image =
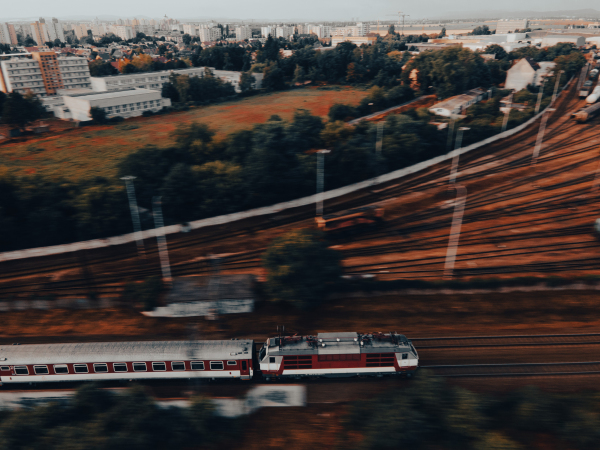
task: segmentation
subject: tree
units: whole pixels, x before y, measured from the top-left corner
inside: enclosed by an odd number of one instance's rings
[[[241,74],[239,86],[242,92],[247,92],[252,90],[254,85],[256,81],[255,77],[249,72],[244,72]]]
[[[188,34],[187,33],[182,36],[182,40],[185,45],[190,45],[192,40],[192,37]]]
[[[29,123],[37,120],[42,117],[45,111],[39,100],[33,95],[22,96],[19,92],[11,92],[7,97],[4,102],[3,108],[2,121],[7,124],[11,125],[16,128],[22,129]]]
[[[438,38],[441,38],[439,39],[446,37],[446,29],[447,28],[443,27],[439,35],[438,34]]]
[[[37,43],[32,37],[28,36],[27,36],[24,41],[24,46],[27,47],[31,47],[39,45]]]
[[[273,39],[273,38],[270,34],[263,48],[262,52],[265,61],[277,61],[279,58],[279,51],[280,49],[278,41]]]
[[[104,76],[117,75],[119,72],[111,63],[100,60],[95,60],[89,63],[90,76],[94,77],[99,77]]]
[[[492,33],[487,25],[482,25],[484,26],[479,26],[473,29],[473,31],[468,35],[491,35]]]
[[[388,35],[393,35],[397,34],[395,32],[395,27],[392,23],[388,28]]]
[[[288,232],[273,241],[267,249],[262,258],[263,266],[267,272],[266,288],[272,300],[289,303],[303,309],[308,309],[317,305],[323,301],[331,286],[335,284],[341,274],[340,255],[336,251],[329,248],[320,233],[311,230],[303,229]]]
[[[284,79],[284,75],[283,71],[279,68],[277,62],[272,61],[264,68],[263,73],[262,87],[269,91],[273,91],[285,89],[286,85]]]
[[[136,68],[138,72],[145,72],[151,70],[151,68],[153,60],[151,56],[146,54],[141,54],[137,56],[136,56],[132,59],[132,63]]]
[[[296,65],[294,72],[293,84],[303,84],[306,80],[306,75],[305,71],[303,67],[299,65]]]
[[[162,97],[167,98],[168,98],[174,103],[179,101],[179,93],[176,87],[175,87],[173,83],[169,82],[165,82],[163,85],[161,92]]]
[[[488,46],[487,46],[483,52],[483,53],[490,54],[494,54],[497,60],[498,59],[499,60],[507,58],[508,54],[504,49],[504,48],[497,44],[492,44]]]
[[[102,124],[106,122],[106,113],[104,109],[103,108],[95,107],[91,107],[90,111],[90,115],[92,119],[95,123]]]

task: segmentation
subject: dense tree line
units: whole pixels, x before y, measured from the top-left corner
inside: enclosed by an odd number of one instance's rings
[[[235,89],[231,83],[222,80],[213,76],[209,69],[207,68],[203,77],[176,74],[172,73],[169,78],[169,82],[165,83],[162,88],[162,97],[169,98],[174,102],[203,102],[236,95]]]
[[[419,372],[409,388],[387,391],[385,395],[375,399],[356,403],[352,408],[345,422],[345,437],[341,437],[341,449],[347,445],[360,450],[410,448],[416,449],[515,450],[540,447],[540,436],[546,436],[556,448],[595,449],[600,438],[600,397],[596,394],[575,394],[565,395],[545,393],[531,386],[496,397],[475,393],[459,387],[448,385],[443,379],[424,372]],[[362,442],[350,441],[349,432],[354,440],[358,434]]]
[[[235,421],[215,417],[213,405],[206,398],[195,398],[189,408],[161,407],[139,387],[117,394],[88,385],[79,389],[73,399],[60,403],[54,403],[8,412],[4,410],[0,416],[0,450],[21,450],[42,448],[50,450],[58,449],[89,450],[117,449],[146,450],[172,448],[199,449],[219,448],[219,444],[235,437],[238,427]]]

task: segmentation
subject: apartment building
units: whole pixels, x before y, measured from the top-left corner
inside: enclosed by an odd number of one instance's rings
[[[282,37],[280,38],[288,39],[290,36],[294,34],[295,28],[296,27],[288,26],[278,26],[276,29],[276,37],[278,38]]]
[[[267,38],[270,36],[268,35],[275,36],[275,28],[270,26],[265,26],[267,27],[261,27],[261,36],[265,38]]]
[[[49,41],[49,38],[45,24],[38,21],[30,24],[31,30],[31,35],[38,45],[42,46]]]
[[[204,77],[206,69],[210,70],[213,76],[232,84],[237,92],[241,91],[239,85],[241,77],[241,72],[218,70],[212,68],[200,67],[179,69],[147,73],[141,73],[125,74],[102,77],[91,77],[91,86],[93,90],[98,92],[107,91],[115,91],[125,88],[152,89],[160,91],[164,83],[168,82],[171,73],[182,75]],[[254,89],[260,89],[262,82],[263,74],[258,73],[254,74],[255,80]]]
[[[127,25],[118,25],[112,27],[112,32],[117,36],[126,41],[127,40],[135,38],[135,34],[132,27]]]
[[[236,27],[235,30],[236,39],[239,41],[252,38],[252,31],[250,27],[248,26],[239,26],[241,27]]]
[[[183,26],[183,30],[185,34],[189,34],[191,36],[195,36],[199,35],[198,28],[198,26],[193,24],[184,24]]]
[[[11,44],[10,36],[7,23],[0,23],[0,44]]]
[[[47,34],[49,38],[49,41],[54,41],[58,39],[61,42],[65,42],[64,30],[62,24],[58,19],[54,18],[48,21],[47,21],[40,17],[40,23],[43,23],[45,25]]]
[[[199,30],[200,40],[203,42],[210,42],[220,40],[222,36],[222,30],[218,27],[201,27]]]
[[[33,52],[31,58],[21,57],[13,57],[4,61],[0,61],[0,90],[6,93],[11,92],[18,92],[22,94],[31,92],[41,97],[57,95],[57,90],[62,89],[91,88],[91,82],[88,64],[86,58],[74,57],[60,57],[54,52]]]
[[[64,105],[68,110],[70,114],[70,119],[81,121],[87,121],[91,120],[90,112],[92,107],[97,107],[103,109],[108,117],[120,116],[125,118],[138,116],[142,115],[144,111],[151,111],[155,112],[165,107],[171,106],[171,99],[162,98],[160,92],[155,90],[128,88],[107,92],[97,92],[68,95],[63,96]]]

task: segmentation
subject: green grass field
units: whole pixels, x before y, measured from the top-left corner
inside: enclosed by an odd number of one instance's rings
[[[285,120],[290,120],[297,109],[305,109],[316,115],[326,117],[330,107],[335,103],[358,104],[367,94],[366,90],[347,87],[331,87],[325,88],[309,87],[293,90],[255,96],[209,106],[197,107],[184,112],[178,112],[146,118],[141,117],[130,119],[117,125],[87,127],[67,130],[50,136],[30,139],[25,142],[11,143],[0,146],[0,164],[16,175],[41,174],[54,178],[64,178],[76,181],[96,176],[115,177],[117,164],[124,156],[146,145],[165,147],[173,144],[169,136],[178,124],[196,122],[205,123],[217,132],[216,140],[238,130],[250,128],[256,124],[265,122],[275,113]]]

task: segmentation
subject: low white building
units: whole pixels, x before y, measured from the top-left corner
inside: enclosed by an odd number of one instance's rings
[[[207,68],[216,77],[224,81],[230,82],[234,87],[237,93],[242,91],[239,85],[242,72],[219,70],[213,68],[199,67],[179,69],[146,73],[123,74],[103,77],[91,77],[92,90],[100,92],[105,91],[112,91],[130,87],[135,88],[161,90],[164,83],[169,82],[169,77],[172,73],[183,75],[203,77]],[[261,87],[263,75],[262,73],[252,74],[255,78],[254,89],[258,89]]]
[[[508,70],[505,85],[505,89],[511,89],[515,91],[519,91],[526,88],[530,84],[538,86],[542,83],[544,77],[551,76],[555,63],[553,62],[535,62],[526,56],[517,62]]]
[[[72,119],[78,121],[87,121],[91,120],[90,112],[92,107],[97,107],[105,110],[107,118],[118,116],[125,118],[139,116],[145,111],[151,111],[156,112],[165,107],[171,106],[171,99],[162,98],[160,92],[146,89],[135,89],[131,88],[117,91],[88,93],[69,95],[63,96],[64,105],[68,110]]]
[[[437,115],[449,117],[453,115],[461,114],[470,106],[482,100],[488,92],[480,88],[476,88],[459,95],[449,98],[430,107],[429,111]]]
[[[548,35],[543,38],[541,43],[541,47],[548,47],[553,46],[560,43],[570,43],[574,44],[578,47],[585,46],[586,40],[584,36],[570,35]]]

